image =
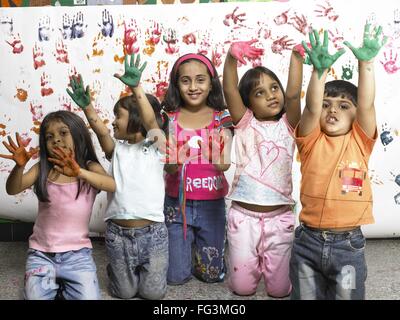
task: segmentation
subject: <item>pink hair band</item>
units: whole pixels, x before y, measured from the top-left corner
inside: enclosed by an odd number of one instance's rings
[[[207,58],[203,56],[198,54],[190,53],[191,54],[187,54],[179,58],[176,63],[176,69],[175,73],[176,73],[180,65],[185,61],[192,59],[198,60],[205,64],[213,78],[215,74],[214,71],[214,69],[211,63]]]

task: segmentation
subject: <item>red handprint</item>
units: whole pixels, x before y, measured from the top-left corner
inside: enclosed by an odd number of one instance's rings
[[[219,51],[218,48],[212,50],[212,56],[211,60],[214,66],[217,68],[222,64],[222,53],[218,52]]]
[[[135,47],[135,45],[137,41],[137,31],[138,29],[134,20],[131,20],[128,26],[127,25],[125,21],[124,24],[124,29],[125,27],[124,36],[124,42],[123,40],[124,46],[124,54],[126,54],[131,55],[131,54],[139,52],[139,47]]]
[[[329,35],[329,39],[333,42],[334,46],[337,50],[340,50],[344,48],[343,44],[344,38],[342,33],[336,28],[335,31],[335,33],[330,30],[328,30]]]
[[[69,63],[67,48],[66,46],[60,38],[56,43],[56,51],[54,55],[56,58],[56,60],[62,63]]]
[[[194,33],[190,33],[185,35],[182,37],[182,42],[183,42],[187,45],[192,44],[196,44],[196,35],[195,37]]]
[[[41,80],[41,94],[44,98],[44,96],[48,96],[52,94],[54,92],[52,88],[48,86],[50,77],[46,74],[43,71],[43,73],[40,80]]]
[[[289,24],[293,26],[294,28],[300,32],[305,35],[310,31],[310,27],[305,16],[302,13],[301,17],[296,14],[295,16],[289,19],[294,22],[289,22]]]
[[[46,64],[44,60],[43,59],[43,52],[41,47],[37,46],[37,45],[36,41],[35,44],[32,50],[33,50],[33,60],[34,68],[35,70],[45,65]]]
[[[320,17],[326,17],[330,20],[335,21],[337,20],[339,16],[333,11],[333,8],[328,0],[325,1],[326,5],[325,6],[323,5],[317,4],[317,7],[319,7],[315,10],[314,11],[317,15],[315,16]]]
[[[227,26],[230,26],[230,20],[232,20],[234,25],[235,25],[242,22],[246,20],[242,17],[246,16],[246,13],[235,14],[239,7],[236,7],[232,13],[226,15],[224,21],[223,19],[223,23]],[[239,24],[239,26],[244,26],[241,24]]]
[[[287,39],[286,40],[287,36],[284,36],[276,40],[272,43],[271,48],[272,52],[278,54],[282,54],[282,51],[285,50],[291,50],[291,48],[294,44],[293,40],[291,39]]]
[[[37,103],[35,100],[30,102],[30,111],[32,115],[32,121],[35,122],[40,121],[43,117],[42,105]]]
[[[282,25],[287,23],[288,19],[288,13],[290,9],[288,10],[283,12],[279,15],[274,18],[274,21],[276,25]]]
[[[166,35],[163,36],[163,41],[167,44],[167,48],[165,50],[166,53],[169,54],[173,54],[178,52],[179,50],[179,49],[176,45],[178,41],[178,40],[176,37],[176,32],[174,29],[170,28],[167,31]]]
[[[11,51],[15,54],[19,54],[23,51],[24,47],[21,41],[19,33],[13,36],[11,41],[6,41],[13,49],[13,51]]]

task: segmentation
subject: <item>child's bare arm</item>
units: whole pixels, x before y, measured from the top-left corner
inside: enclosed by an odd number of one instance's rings
[[[99,190],[103,190],[109,192],[114,192],[116,187],[114,179],[105,172],[101,165],[95,162],[90,162],[88,165],[88,170],[81,168],[75,159],[75,155],[73,150],[69,150],[69,153],[60,148],[55,148],[53,152],[57,158],[48,158],[48,160],[54,164],[54,169],[60,173],[67,176],[74,177],[84,180],[95,188]]]
[[[295,50],[293,50],[291,56],[289,70],[286,92],[286,112],[288,121],[290,125],[294,128],[298,123],[300,119],[301,113],[301,94],[303,75],[303,59],[299,53]]]
[[[344,50],[340,50],[333,55],[328,54],[328,36],[327,31],[324,31],[324,40],[322,46],[319,39],[319,35],[317,30],[312,30],[314,31],[309,33],[310,38],[311,50],[303,40],[303,46],[309,56],[310,60],[314,67],[311,77],[306,96],[306,103],[299,125],[298,135],[301,137],[306,136],[319,124],[323,101],[325,83],[328,71],[333,64],[344,52]]]
[[[95,133],[104,152],[107,158],[110,159],[112,155],[115,145],[114,141],[111,136],[109,130],[100,118],[96,112],[92,104],[89,90],[89,86],[87,86],[85,91],[81,76],[77,78],[73,76],[71,79],[70,85],[73,91],[72,92],[67,88],[67,92],[73,100],[83,111],[91,127]]]
[[[13,195],[17,194],[32,186],[35,182],[38,176],[39,170],[38,164],[36,164],[24,174],[24,170],[26,165],[29,160],[34,154],[38,152],[38,148],[32,148],[28,151],[26,150],[18,133],[16,133],[17,145],[9,135],[7,144],[4,140],[3,143],[4,145],[11,154],[9,155],[0,154],[0,157],[8,159],[14,160],[16,164],[9,176],[6,183],[6,190],[8,194]]]
[[[237,64],[237,60],[228,51],[226,58],[224,66],[223,75],[223,89],[225,98],[233,123],[236,124],[241,120],[247,109],[244,105],[238,89],[238,81]]]
[[[157,144],[161,146],[165,145],[165,135],[160,128],[157,122],[155,114],[153,108],[150,103],[140,83],[141,77],[144,70],[148,62],[144,62],[142,66],[140,66],[140,56],[138,54],[135,62],[135,56],[136,55],[132,54],[129,61],[128,55],[125,56],[125,72],[122,76],[117,74],[113,75],[125,84],[129,86],[136,98],[137,103],[140,117],[141,117],[144,126],[149,135],[153,138],[157,137]]]
[[[381,48],[386,42],[387,38],[385,36],[381,41],[382,27],[375,27],[372,33],[370,31],[370,25],[367,23],[364,28],[364,34],[363,43],[360,48],[354,48],[348,41],[344,42],[352,51],[359,62],[358,98],[357,96],[358,103],[356,116],[357,120],[361,127],[369,137],[374,137],[376,130],[376,118],[374,102],[375,98],[375,85],[374,62],[374,58],[378,53]]]

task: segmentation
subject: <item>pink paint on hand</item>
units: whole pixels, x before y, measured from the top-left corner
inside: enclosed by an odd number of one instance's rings
[[[300,54],[300,55],[304,60],[306,57],[306,52],[302,44],[303,43],[300,43],[293,47],[293,51],[294,51]],[[307,43],[308,48],[311,49],[312,49],[311,44],[309,43]]]
[[[243,59],[246,58],[249,60],[254,60],[260,57],[264,52],[264,50],[253,46],[251,45],[259,41],[256,39],[252,39],[254,40],[246,41],[233,42],[230,48],[230,54],[237,60],[241,63],[245,65],[246,65],[246,61]]]

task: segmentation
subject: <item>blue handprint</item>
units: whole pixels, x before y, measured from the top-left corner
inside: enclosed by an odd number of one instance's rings
[[[391,132],[389,127],[388,129],[388,127],[387,123],[384,123],[382,126],[382,133],[380,134],[380,138],[383,146],[387,146],[388,145],[394,140]],[[386,148],[383,149],[386,151]]]
[[[49,16],[45,16],[41,18],[39,22],[38,33],[39,41],[49,41],[50,37],[50,18]]]
[[[72,38],[82,38],[84,35],[85,30],[87,26],[88,25],[84,26],[83,18],[83,14],[82,12],[78,12],[74,17],[72,25]]]
[[[63,17],[63,21],[62,28],[60,28],[61,34],[62,32],[63,39],[72,39],[72,31],[73,33],[72,26],[72,22],[70,18],[67,14],[64,14]]]
[[[114,32],[114,28],[113,19],[108,10],[104,9],[102,13],[102,24],[98,24],[101,28],[101,32],[103,36],[108,37],[106,36],[112,37]]]
[[[8,17],[4,17],[1,21],[1,24],[4,30],[7,34],[11,35],[13,32],[13,19]]]

